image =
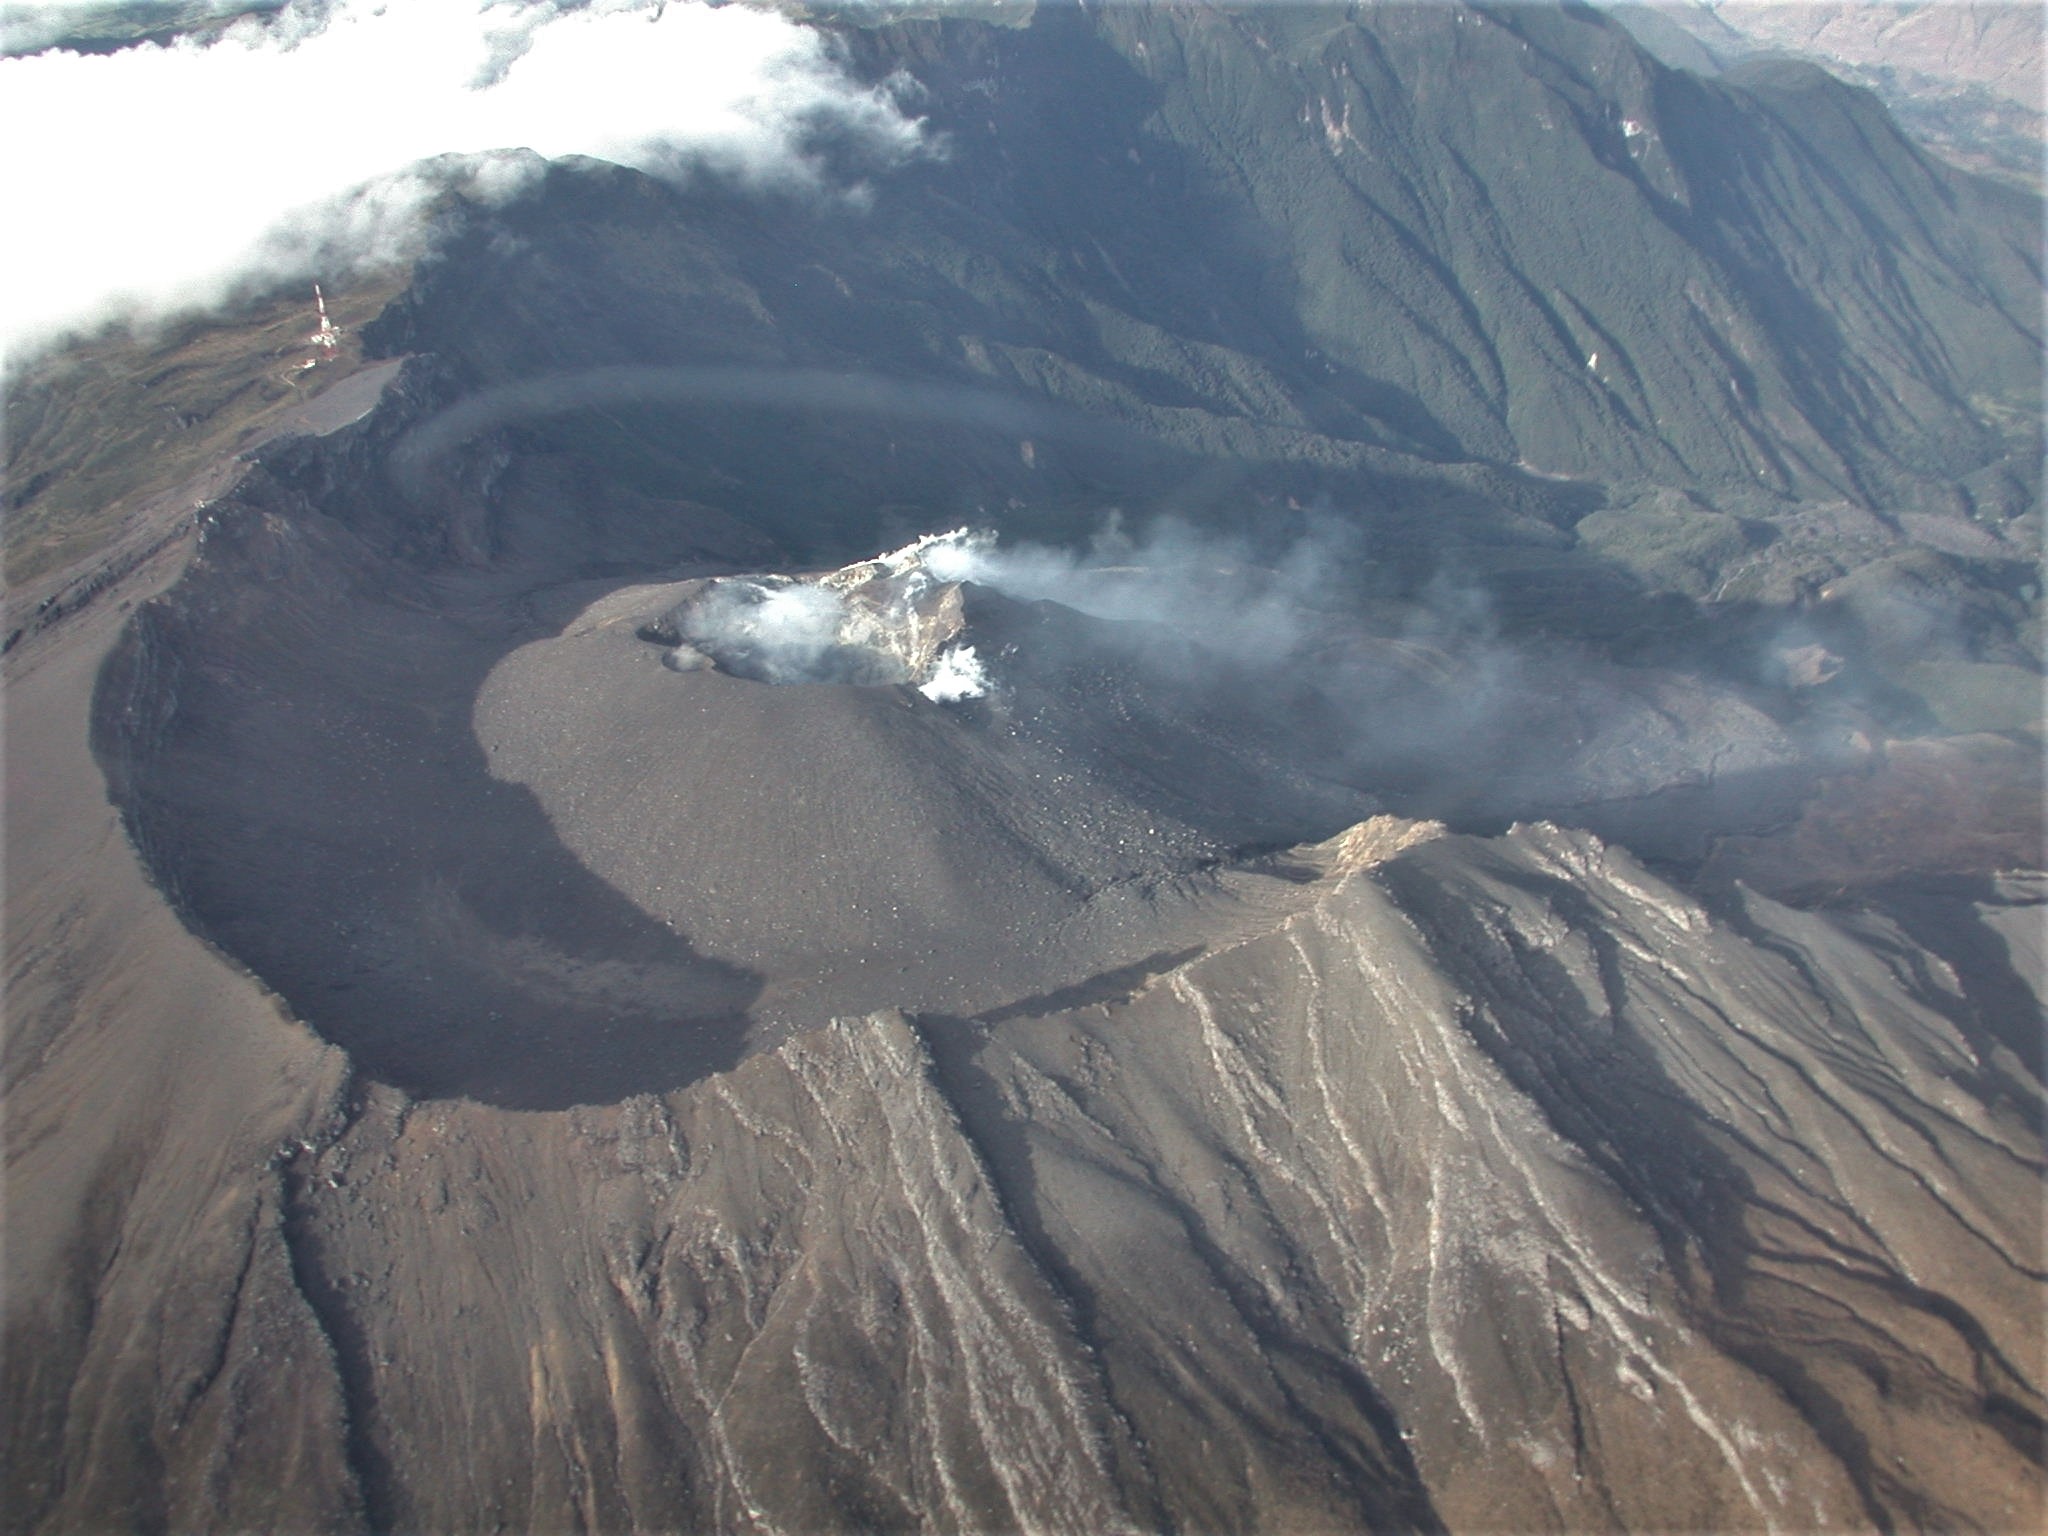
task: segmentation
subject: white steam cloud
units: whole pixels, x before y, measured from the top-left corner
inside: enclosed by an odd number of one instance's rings
[[[772,586],[769,581],[738,578],[713,582],[686,613],[681,633],[688,646],[706,648],[750,675],[774,684],[838,679],[850,669],[840,662],[841,632],[849,620],[845,602],[838,593],[799,581]]]
[[[1158,520],[1140,540],[1131,539],[1113,516],[1085,553],[1029,544],[1000,545],[992,531],[962,529],[913,544],[927,570],[939,581],[969,581],[1021,601],[1050,600],[1096,618],[1161,625],[1190,635],[1215,650],[1268,658],[1286,656],[1319,632],[1321,612],[1344,601],[1330,581],[1357,549],[1357,530],[1332,518],[1318,519],[1276,559],[1259,557],[1243,541],[1167,519]]]
[[[940,653],[929,678],[920,685],[919,691],[927,698],[939,703],[952,703],[986,696],[990,687],[990,678],[974,646],[960,645]]]
[[[974,647],[956,642],[964,623],[960,592],[929,567],[924,555],[932,548],[948,549],[969,536],[964,532],[919,540],[905,548],[810,579],[773,575],[716,578],[699,584],[654,632],[673,645],[666,662],[675,670],[690,671],[713,662],[735,675],[771,683],[847,683],[865,685],[912,685],[935,703],[953,703],[985,696],[991,681]]]
[[[253,283],[334,273],[416,254],[426,208],[451,185],[488,198],[511,194],[537,171],[536,156],[588,155],[671,177],[705,165],[761,183],[815,186],[821,171],[806,147],[828,126],[885,158],[916,152],[922,131],[888,93],[851,80],[820,33],[767,9],[656,0],[394,0],[298,0],[271,16],[244,18],[212,41],[187,40],[89,55],[54,50],[0,60],[0,140],[8,144],[11,229],[0,259],[0,343],[16,356],[107,320],[146,320],[216,305]]]
[[[1353,535],[1335,524],[1300,540],[1278,562],[1260,562],[1232,541],[1164,520],[1140,544],[1126,537],[1113,517],[1087,554],[1030,545],[1001,546],[994,531],[965,528],[924,536],[900,548],[813,579],[771,575],[717,578],[704,583],[674,610],[659,633],[671,637],[670,667],[686,671],[714,662],[734,674],[772,683],[817,682],[912,685],[934,702],[951,703],[987,696],[997,681],[974,645],[962,641],[966,622],[958,584],[971,583],[1020,601],[1049,600],[1098,618],[1168,626],[1202,641],[1206,654],[1224,650],[1261,665],[1282,665],[1317,628],[1326,579]]]

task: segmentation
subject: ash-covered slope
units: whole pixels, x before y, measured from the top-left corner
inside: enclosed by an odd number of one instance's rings
[[[1918,963],[1896,924],[1798,913],[1758,899],[1720,917],[1592,839],[1536,829],[1480,843],[1385,819],[1301,857],[1319,873],[1258,931],[1120,996],[984,1021],[878,1013],[807,1034],[678,1093],[546,1116],[343,1088],[303,1043],[253,1117],[288,1126],[274,1152],[223,1172],[208,1225],[142,1251],[233,1282],[236,1303],[157,1312],[151,1377],[109,1331],[86,1328],[73,1370],[95,1406],[37,1434],[9,1504],[53,1529],[125,1523],[150,1506],[187,1525],[239,1510],[300,1528],[1271,1529],[2029,1528],[2041,1519],[2037,1079],[1966,990]],[[2038,894],[2015,885],[1949,917],[2019,936],[2036,923]],[[115,1230],[144,1235],[158,1170],[107,1200]],[[116,1475],[134,1438],[163,1447],[171,1483]],[[249,1416],[283,1382],[303,1407],[289,1422]],[[123,1307],[132,1259],[96,1286]]]
[[[1484,846],[1376,823],[1346,838],[1319,900],[1272,932],[1194,963],[1121,1005],[971,1035],[928,1034],[971,1127],[987,1124],[993,1171],[1019,1223],[1069,1282],[1126,1411],[1182,1426],[1148,1439],[1182,1499],[1176,1525],[1249,1525],[1240,1490],[1263,1484],[1242,1462],[1196,1470],[1170,1448],[1196,1444],[1206,1415],[1354,1427],[1375,1405],[1335,1406],[1360,1370],[1397,1423],[1438,1518],[1455,1528],[1824,1528],[1837,1523],[2020,1528],[2039,1515],[2036,1323],[2041,1234],[2026,1193],[2038,1179],[2038,1080],[1963,996],[1897,965],[1899,930],[1880,921],[1855,929],[1755,899],[1719,918],[1590,839],[1530,828]],[[1300,1511],[1295,1526],[1344,1518]]]

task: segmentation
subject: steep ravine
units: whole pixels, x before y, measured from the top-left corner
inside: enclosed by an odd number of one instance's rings
[[[1485,841],[1381,821],[1311,855],[1326,872],[1265,929],[1097,1005],[992,1023],[885,1013],[839,1021],[673,1094],[533,1115],[353,1085],[280,1144],[248,1219],[206,1239],[207,1266],[241,1274],[229,1304],[164,1314],[194,1371],[161,1377],[148,1442],[172,1465],[270,1465],[275,1510],[385,1528],[1134,1529],[2027,1527],[2039,1520],[2037,1133],[1972,1079],[2014,1067],[1952,1025],[1946,978],[1900,970],[1895,939],[1760,901],[1718,917],[1587,836],[1534,827]],[[275,1376],[279,1356],[333,1373],[343,1411],[294,1460],[268,1461],[275,1420],[236,1408]]]

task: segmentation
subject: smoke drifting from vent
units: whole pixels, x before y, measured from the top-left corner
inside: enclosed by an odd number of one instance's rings
[[[809,580],[771,574],[707,580],[659,628],[736,675],[772,682],[918,683],[931,698],[978,698],[991,686],[989,669],[971,646],[953,643],[963,628],[959,585],[973,584],[1018,602],[1048,601],[1094,618],[1184,633],[1206,654],[1254,668],[1290,666],[1305,647],[1328,638],[1328,619],[1346,608],[1341,576],[1356,552],[1356,531],[1333,520],[1318,525],[1274,561],[1258,561],[1244,543],[1163,520],[1135,542],[1113,517],[1085,553],[1032,545],[1001,546],[994,531],[964,528],[926,536],[892,552]],[[1448,590],[1434,595],[1442,612],[1418,627],[1440,634],[1477,631],[1483,610],[1474,597]],[[670,663],[688,671],[698,664],[685,656]]]
[[[653,632],[680,671],[707,666],[763,682],[910,685],[942,704],[990,696],[991,708],[973,717],[1002,730],[1039,730],[1047,719],[1094,721],[1082,731],[1133,732],[1127,746],[1141,758],[1175,763],[1215,742],[1255,743],[1282,775],[1374,799],[1399,811],[1487,823],[1556,816],[1624,834],[1661,855],[1692,856],[1710,831],[1784,817],[1811,776],[1857,760],[1852,735],[1823,711],[1802,727],[1772,718],[1739,675],[1619,664],[1570,640],[1501,633],[1484,590],[1445,576],[1402,594],[1376,593],[1365,534],[1335,518],[1313,519],[1297,539],[1277,549],[1165,519],[1134,539],[1112,518],[1084,552],[1001,543],[993,532],[959,528],[819,577],[743,576],[700,582]],[[1069,613],[1034,617],[1014,606],[976,607],[974,588],[1022,606],[1045,602]]]
[[[905,680],[900,668],[881,665],[882,657],[839,642],[839,633],[846,616],[844,602],[835,594],[810,584],[770,585],[767,580],[728,580],[711,583],[699,599],[681,612],[680,639],[714,657],[731,672],[771,683],[817,682],[888,683]]]
[[[1113,515],[1085,553],[1027,544],[1000,546],[994,533],[961,529],[916,545],[927,568],[940,580],[973,582],[1020,601],[1052,601],[1099,619],[1161,626],[1187,634],[1207,648],[1245,658],[1286,659],[1321,631],[1324,612],[1344,609],[1341,573],[1354,566],[1361,547],[1357,529],[1334,518],[1318,519],[1276,559],[1261,559],[1246,540],[1203,531],[1169,518],[1158,521],[1138,540]]]
[[[959,530],[911,546],[933,579],[972,583],[1020,601],[1042,600],[1133,627],[1125,644],[1113,629],[1093,631],[1100,660],[1171,690],[1195,709],[1256,726],[1298,764],[1416,811],[1487,818],[1554,814],[1671,791],[1692,798],[1666,801],[1646,844],[1679,848],[1699,825],[1776,810],[1791,778],[1843,757],[1832,727],[1802,739],[1746,700],[1741,683],[1653,668],[1626,668],[1568,641],[1502,635],[1485,591],[1445,575],[1401,596],[1372,596],[1370,549],[1359,527],[1327,516],[1276,552],[1166,519],[1134,539],[1113,519],[1085,553],[999,543],[992,533]]]
[[[970,537],[964,532],[920,540],[900,550],[808,580],[779,575],[720,578],[700,583],[654,630],[655,637],[673,646],[666,661],[673,669],[689,671],[711,662],[733,675],[773,684],[834,683],[874,686],[912,684],[934,702],[949,703],[983,696],[990,679],[973,647],[955,643],[965,623],[957,579],[940,575],[927,560],[927,552]]]
[[[269,16],[244,18],[217,37],[89,55],[53,51],[0,60],[0,135],[10,147],[9,202],[28,226],[7,242],[0,270],[8,301],[0,341],[15,357],[107,320],[147,320],[214,306],[253,285],[373,266],[418,253],[428,207],[452,187],[489,201],[514,194],[538,172],[541,157],[589,155],[673,178],[707,165],[761,184],[815,188],[822,174],[809,149],[822,129],[857,140],[884,160],[917,152],[922,132],[889,95],[855,83],[834,61],[824,37],[781,14],[748,6],[613,0],[572,7],[549,0],[298,1]]]

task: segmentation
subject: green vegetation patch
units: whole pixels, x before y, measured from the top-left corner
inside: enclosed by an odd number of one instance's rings
[[[1714,595],[1730,568],[1747,559],[1762,540],[1758,531],[1735,516],[1706,508],[1680,493],[1669,493],[1634,505],[1601,509],[1582,519],[1574,528],[1582,549],[1635,575],[1649,590],[1679,593],[1701,599]]]
[[[177,485],[223,456],[246,449],[261,439],[276,417],[296,408],[363,360],[357,332],[403,286],[403,275],[389,274],[328,295],[330,315],[342,333],[332,361],[306,371],[316,319],[311,292],[267,300],[234,319],[193,322],[151,338],[114,333],[80,343],[9,373],[5,388],[6,447],[4,578],[12,587],[93,555],[113,540],[138,499]]]
[[[1918,662],[1900,669],[1895,679],[1919,698],[1946,733],[2005,732],[2041,728],[2044,713],[2043,676],[2020,666],[1965,661],[1931,660]]]

